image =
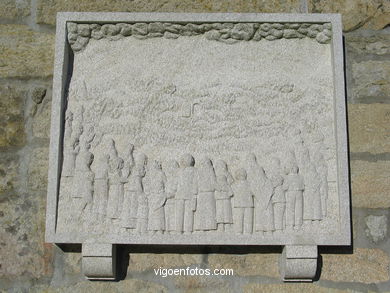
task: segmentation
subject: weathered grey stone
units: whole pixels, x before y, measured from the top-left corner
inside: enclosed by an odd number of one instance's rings
[[[250,40],[252,37],[254,33],[254,28],[252,24],[236,24],[232,30],[231,31],[231,37],[235,39],[242,40]]]
[[[322,287],[321,285],[315,284],[290,283],[288,284],[268,284],[251,283],[243,285],[243,292],[246,293],[278,293],[284,292],[287,293],[299,293],[303,292],[308,293],[350,293],[357,292],[352,290],[346,289],[338,289],[334,288]]]
[[[322,254],[323,265],[322,269],[321,278],[325,280],[330,280],[336,282],[358,282],[367,284],[385,282],[389,280],[389,272],[388,268],[390,264],[390,260],[389,255],[382,250],[378,249],[355,248],[353,254],[347,255],[340,255]]]
[[[133,26],[132,31],[133,35],[146,35],[148,32],[148,25],[145,23],[135,23]]]
[[[388,78],[390,75],[390,61],[363,61],[361,62],[352,64],[352,75],[354,82],[354,86],[352,90],[352,97],[357,100],[360,97],[390,97],[390,79]]]
[[[13,86],[0,86],[0,118],[0,147],[22,146],[25,142],[24,115],[24,104],[26,92],[17,88]]]
[[[30,0],[2,0],[0,3],[0,17],[5,19],[9,19],[12,20],[26,17],[30,15]]]
[[[353,34],[346,34],[345,36],[346,42],[346,46],[349,52],[359,54],[368,54],[381,55],[390,54],[390,34],[380,34],[368,36],[365,36]]]
[[[91,37],[94,39],[98,40],[104,37],[103,33],[101,29],[101,25],[96,24],[92,24],[91,27]],[[125,28],[125,35],[127,34],[127,30]]]
[[[85,48],[85,47],[88,43],[89,42],[89,38],[87,37],[78,36],[76,41],[75,43],[71,45],[71,47],[75,52],[80,51]]]
[[[325,32],[321,32],[317,34],[316,39],[319,43],[324,44],[330,42],[331,38],[326,35]]]
[[[46,101],[38,107],[33,119],[32,128],[33,135],[34,137],[43,138],[47,138],[47,140],[50,136],[50,127],[51,107],[51,103],[50,101]]]
[[[75,282],[55,287],[50,285],[36,285],[29,289],[30,292],[34,292],[38,293],[43,292],[52,293],[56,292],[61,293],[74,292],[78,293],[91,291],[102,292],[128,292],[151,293],[157,292],[159,293],[170,292],[165,286],[151,281],[147,281],[135,279],[127,279],[119,282],[112,283],[108,282],[93,282],[85,280],[75,283]]]
[[[121,30],[121,27],[119,25],[109,24],[104,24],[103,26],[102,24],[101,30],[103,34],[103,35],[108,36],[114,36],[119,34]]]
[[[5,193],[14,191],[18,186],[19,180],[19,157],[16,155],[9,157],[4,156],[4,155],[0,157],[0,194],[4,194]]]
[[[202,254],[174,254],[166,253],[162,254],[148,253],[134,253],[129,255],[129,261],[128,272],[136,272],[151,271],[160,267],[164,268],[174,268],[185,267],[193,265],[199,265],[202,261]]]
[[[47,186],[47,182],[48,164],[48,148],[42,147],[41,148],[37,148],[32,151],[28,166],[28,185],[31,190],[45,190]]]
[[[25,276],[30,279],[48,276],[52,271],[52,257],[51,244],[45,244],[43,239],[44,221],[44,197],[41,195],[37,196],[27,195],[18,195],[14,194],[6,197],[2,196],[0,203],[0,220],[2,224],[0,226],[0,252],[1,256],[0,276],[4,278],[15,279]]]
[[[22,25],[6,25],[0,24],[0,48],[1,54],[0,65],[0,78],[29,78],[48,77],[52,75],[54,55],[54,35],[47,33],[40,33],[32,31],[28,26]]]
[[[164,37],[168,39],[177,39],[179,36],[179,34],[172,33],[168,31],[167,31],[164,33]]]
[[[389,13],[390,15],[390,5],[388,1],[378,0],[358,0],[354,1],[342,0],[309,0],[309,12],[314,13],[341,13],[343,17],[343,26],[345,31],[350,31],[361,27],[369,29],[381,29],[385,27],[389,24],[390,20]]]
[[[40,87],[36,87],[32,90],[31,95],[31,97],[35,104],[41,104],[46,94],[46,88]]]
[[[374,154],[386,153],[390,152],[390,137],[388,134],[388,126],[390,122],[390,104],[382,104],[376,103],[374,104],[349,104],[348,109],[349,136],[350,150],[352,152],[368,152]]]
[[[221,37],[221,33],[219,31],[215,30],[211,30],[205,33],[205,35],[206,39],[211,40],[217,40]]]
[[[387,235],[387,218],[385,215],[379,216],[369,215],[371,216],[366,217],[365,220],[367,228],[365,231],[368,238],[375,243],[377,243],[385,239]]]
[[[388,191],[390,188],[390,161],[383,161],[371,162],[360,160],[351,160],[352,202],[354,207],[367,208],[390,208],[390,197]]]
[[[215,269],[226,268],[233,269],[235,275],[244,276],[265,276],[275,278],[279,278],[279,273],[278,260],[280,256],[279,254],[252,254],[240,255],[218,254],[212,254],[208,256],[208,261],[210,268]]]
[[[77,24],[73,22],[67,22],[67,27],[68,33],[72,33],[77,34],[78,32]]]
[[[301,34],[297,31],[298,30],[293,29],[284,29],[283,32],[283,37],[288,39],[293,38],[301,38],[305,36]]]
[[[193,275],[195,276],[189,275],[190,276],[184,275],[176,276],[172,277],[175,287],[175,289],[179,290],[183,290],[185,292],[195,292],[204,293],[208,292],[225,293],[231,293],[236,292],[229,282],[221,278],[229,278],[229,276],[225,276],[217,278],[211,276],[201,275],[203,276],[197,275]],[[199,268],[193,268],[192,271],[195,272],[195,269],[201,269]]]
[[[156,23],[150,23],[148,26],[148,31],[151,33],[164,33],[165,31],[165,29],[163,23],[159,22],[154,22]]]
[[[80,36],[85,37],[89,37],[91,32],[89,24],[78,24],[77,27],[77,31]]]

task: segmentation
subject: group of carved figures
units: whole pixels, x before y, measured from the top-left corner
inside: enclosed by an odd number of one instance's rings
[[[305,221],[311,223],[320,221],[326,216],[327,210],[328,185],[327,178],[328,167],[319,149],[311,162],[309,152],[298,132],[293,148],[286,156],[286,161],[283,169],[278,158],[272,158],[271,168],[266,172],[258,163],[255,155],[251,153],[247,156],[245,168],[237,169],[233,178],[224,160],[213,161],[205,157],[195,164],[195,158],[189,154],[183,155],[178,162],[172,159],[163,168],[159,161],[147,162],[147,156],[141,152],[134,156],[134,146],[130,144],[125,161],[118,154],[114,140],[110,140],[107,153],[96,159],[95,173],[90,169],[95,156],[90,152],[90,143],[93,139],[92,132],[83,133],[82,128],[76,128],[75,138],[68,137],[68,143],[64,147],[64,158],[62,177],[72,177],[72,185],[71,197],[77,202],[75,211],[79,219],[83,216],[109,222],[115,227],[142,233],[191,233],[195,231],[221,231],[240,233],[267,232],[300,229]]]

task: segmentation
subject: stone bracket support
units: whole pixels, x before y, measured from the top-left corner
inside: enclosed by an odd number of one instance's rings
[[[85,276],[88,280],[116,280],[116,245],[111,244],[93,243],[82,243],[82,266],[83,272]]]
[[[284,247],[283,252],[281,256],[280,266],[280,270],[282,277],[285,282],[309,282],[313,281],[317,271],[318,255],[318,251],[317,246],[313,245],[288,245]]]

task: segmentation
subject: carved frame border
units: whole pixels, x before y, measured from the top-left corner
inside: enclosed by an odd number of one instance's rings
[[[46,241],[53,243],[82,243],[78,236],[71,234],[61,235],[56,232],[57,213],[62,154],[62,147],[64,127],[64,104],[67,86],[71,76],[73,53],[67,40],[66,22],[87,23],[151,22],[189,23],[238,22],[277,22],[281,23],[300,22],[313,23],[330,22],[332,26],[332,39],[331,44],[334,85],[335,125],[337,160],[337,170],[340,217],[340,234],[332,237],[326,234],[314,243],[303,243],[293,240],[289,243],[272,242],[262,243],[244,242],[238,238],[233,244],[229,241],[228,245],[342,245],[351,245],[350,188],[349,181],[349,168],[348,157],[347,120],[344,75],[344,59],[341,15],[337,14],[267,14],[245,13],[116,13],[61,12],[57,14],[53,90],[52,104],[48,183],[46,221]],[[195,244],[202,245],[218,245],[225,244],[221,238],[216,244],[209,240],[204,242],[201,235],[197,237],[191,237],[190,241],[184,240],[174,241],[162,244],[181,245]],[[130,243],[125,241],[114,241],[114,244],[156,244],[153,240],[146,242],[141,237],[141,241],[136,239]],[[198,240],[192,242],[192,238]]]

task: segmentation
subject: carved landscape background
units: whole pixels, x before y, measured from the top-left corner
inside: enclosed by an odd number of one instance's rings
[[[238,290],[249,292],[261,290],[275,292],[289,290],[325,291],[329,290],[390,291],[389,273],[390,253],[387,231],[390,202],[389,189],[390,158],[389,115],[390,34],[388,26],[389,2],[363,0],[353,1],[302,1],[231,2],[213,1],[175,1],[146,3],[141,1],[109,1],[104,4],[93,1],[17,1],[7,0],[0,3],[0,88],[1,92],[0,107],[1,118],[0,133],[1,158],[0,165],[0,240],[0,289],[43,291],[99,290],[120,291],[138,290],[147,292],[176,290],[181,291],[207,291],[216,288],[221,291]],[[280,284],[277,265],[278,254],[215,254],[204,251],[188,254],[135,253],[131,256],[126,280],[118,283],[92,283],[84,280],[79,267],[80,254],[64,254],[58,249],[44,243],[44,227],[51,86],[54,40],[54,20],[56,10],[81,11],[114,10],[119,11],[225,12],[343,12],[344,21],[348,94],[349,136],[350,143],[354,242],[354,254],[336,254],[331,250],[324,250],[322,256],[324,265],[320,281],[310,285]],[[185,267],[189,265],[199,265],[212,268],[234,268],[236,276],[232,277],[177,277],[163,278],[154,276],[153,268]]]

